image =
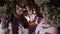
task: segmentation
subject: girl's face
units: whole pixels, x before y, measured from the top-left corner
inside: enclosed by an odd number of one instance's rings
[[[45,19],[43,24],[47,25],[48,23],[47,19],[46,21]]]
[[[22,8],[18,5],[16,5],[16,12],[18,15],[22,14]]]
[[[3,24],[4,25],[6,20],[5,19],[3,16],[1,19],[1,24]]]
[[[28,7],[30,6],[26,6],[26,8],[28,12],[29,16],[30,15],[32,14],[32,10]]]
[[[46,19],[44,24],[47,25],[47,24],[50,25],[52,24],[48,21]]]

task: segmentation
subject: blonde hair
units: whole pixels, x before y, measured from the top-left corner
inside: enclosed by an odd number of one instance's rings
[[[50,25],[53,26],[51,22],[49,20],[45,19],[45,23]]]

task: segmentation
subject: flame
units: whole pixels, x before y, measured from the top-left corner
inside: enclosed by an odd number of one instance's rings
[[[27,19],[29,25],[33,24],[32,23],[32,20],[27,16],[24,17]]]
[[[37,11],[32,12],[35,14],[36,12]]]
[[[25,16],[25,17],[29,23],[29,19],[30,20],[28,16]]]

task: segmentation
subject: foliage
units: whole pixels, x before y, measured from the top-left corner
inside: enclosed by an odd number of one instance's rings
[[[16,10],[15,7],[16,9],[16,3],[21,4],[22,4],[26,1],[24,0],[5,0],[6,4],[4,6],[0,7],[0,16],[5,16],[3,15],[7,16],[8,14],[8,16],[12,14],[15,14]],[[1,8],[2,8],[2,9],[1,10]]]
[[[43,15],[43,17],[50,21],[55,27],[60,25],[60,14],[56,5],[56,1],[54,0],[35,0],[35,3],[40,7],[40,11]]]

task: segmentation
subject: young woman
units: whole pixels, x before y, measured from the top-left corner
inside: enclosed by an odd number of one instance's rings
[[[0,34],[4,34],[8,31],[6,30],[8,29],[4,28],[5,22],[6,21],[4,17],[1,17],[0,28]]]
[[[41,23],[39,23],[35,31],[35,34],[57,34],[57,31],[55,27],[53,27],[49,21],[43,18],[41,21]]]

